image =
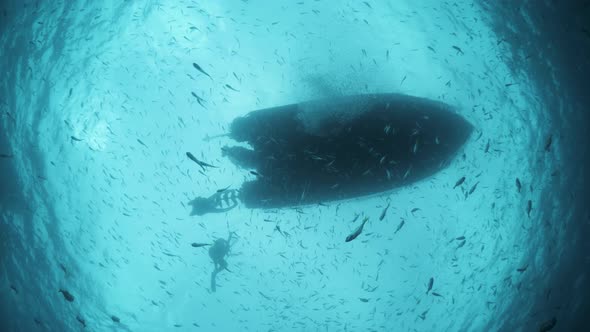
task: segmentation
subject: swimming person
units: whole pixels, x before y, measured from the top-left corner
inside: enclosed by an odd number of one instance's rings
[[[208,213],[219,213],[226,212],[234,208],[238,205],[238,190],[222,190],[215,193],[207,198],[202,197],[198,197],[188,203],[192,206],[191,216],[197,215],[201,216]]]
[[[221,238],[217,239],[209,249],[209,255],[213,261],[214,265],[214,269],[211,275],[211,289],[214,293],[216,290],[216,275],[223,270],[228,270],[227,265],[225,258],[229,251],[231,246],[231,241],[233,236],[233,232],[230,232],[227,240]]]

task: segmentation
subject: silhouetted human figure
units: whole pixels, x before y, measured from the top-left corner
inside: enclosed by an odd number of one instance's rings
[[[214,265],[214,269],[211,275],[211,289],[214,293],[216,290],[216,275],[223,270],[227,270],[227,263],[225,257],[228,253],[230,249],[233,233],[230,233],[227,240],[221,238],[217,239],[209,249],[209,255],[213,261]]]
[[[190,205],[192,205],[192,209],[191,216],[197,215],[201,216],[208,213],[219,213],[226,212],[234,208],[238,205],[237,195],[238,191],[236,190],[225,190],[223,191],[214,193],[214,194],[207,198],[202,197],[198,197],[189,202]]]

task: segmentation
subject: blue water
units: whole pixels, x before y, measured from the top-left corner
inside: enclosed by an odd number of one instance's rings
[[[588,195],[587,78],[589,63],[588,5],[525,1],[519,4],[481,1],[229,1],[132,2],[74,1],[5,2],[0,7],[0,129],[0,326],[2,331],[81,331],[112,331],[538,331],[542,324],[556,317],[555,331],[584,331],[584,314],[589,312],[587,271],[590,264]],[[231,142],[226,137],[206,139],[226,132],[232,120],[253,110],[325,97],[391,91],[451,103],[475,128],[475,132],[448,167],[428,179],[383,194],[320,205],[270,210],[235,208],[227,213],[190,217],[189,200],[228,186],[236,188],[251,175],[221,156],[221,147]],[[237,236],[227,259],[229,271],[218,273],[216,293],[210,290],[211,261],[206,248],[192,248],[191,242],[210,243],[232,232]],[[344,240],[359,224],[351,222],[357,213],[372,219],[359,238],[347,244]],[[204,174],[184,155],[187,150],[219,167]],[[384,220],[378,221],[386,202],[392,202]],[[466,176],[464,186],[453,189],[456,180]],[[198,72],[191,63],[198,63],[211,77]],[[59,290],[66,290],[75,297],[70,303]],[[463,193],[477,183],[477,189],[468,197]],[[519,194],[515,182],[517,177],[523,185]],[[203,107],[191,93],[204,99]]]

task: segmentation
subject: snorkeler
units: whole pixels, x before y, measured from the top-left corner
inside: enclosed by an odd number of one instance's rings
[[[192,206],[191,216],[197,215],[201,216],[208,213],[219,213],[226,212],[234,208],[238,205],[237,194],[238,190],[229,189],[219,190],[208,198],[198,197],[188,203]]]
[[[214,269],[211,275],[211,288],[212,292],[216,292],[216,275],[223,270],[231,271],[227,268],[227,263],[225,257],[228,253],[230,249],[231,243],[232,238],[234,233],[230,232],[227,240],[221,238],[217,239],[209,249],[209,255],[213,261],[214,265]]]

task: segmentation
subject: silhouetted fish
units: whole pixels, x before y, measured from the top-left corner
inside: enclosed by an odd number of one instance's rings
[[[384,208],[379,218],[379,219],[381,222],[384,218],[390,205],[389,201],[387,205],[385,208]]]
[[[59,292],[61,292],[66,300],[70,302],[73,302],[74,300],[74,296],[66,290],[60,289]]]
[[[547,332],[551,330],[555,327],[557,321],[555,317],[553,317],[553,318],[541,324],[539,328],[539,332]]]
[[[194,63],[193,62],[193,67],[203,74],[207,76],[212,80],[213,80],[211,76],[201,68],[198,64]]]
[[[428,287],[426,293],[427,295],[428,293],[428,292],[432,290],[433,285],[434,281],[434,279],[432,276],[429,280]]]
[[[191,246],[196,248],[201,247],[207,246],[212,244],[208,243],[192,243]]]
[[[362,232],[363,228],[365,224],[369,219],[368,217],[365,217],[363,220],[361,225],[352,233],[346,237],[345,242],[349,242],[353,240],[359,236]]]
[[[458,180],[457,180],[453,188],[454,189],[459,186],[463,184],[466,178],[464,177],[462,177]]]
[[[187,157],[199,165],[203,170],[204,172],[206,169],[206,167],[217,168],[217,166],[214,166],[205,162],[199,160],[190,152],[186,152]]]

